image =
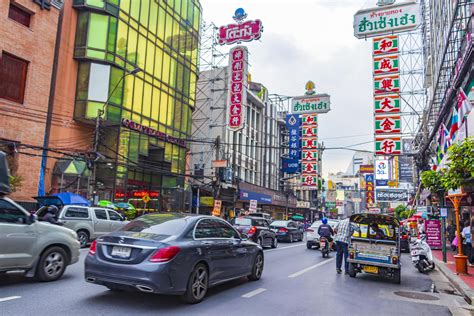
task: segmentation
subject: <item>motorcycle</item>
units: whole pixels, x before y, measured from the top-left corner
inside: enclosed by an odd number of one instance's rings
[[[426,241],[426,235],[423,234],[417,239],[412,242],[410,246],[410,250],[413,264],[417,268],[420,273],[425,273],[435,268],[435,264],[433,258],[432,252],[430,247]]]
[[[330,252],[330,243],[325,237],[321,237],[320,242],[320,248],[322,255],[323,259],[325,257],[328,257]]]

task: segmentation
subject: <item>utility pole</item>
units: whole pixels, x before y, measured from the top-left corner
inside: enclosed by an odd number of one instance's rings
[[[215,170],[216,179],[214,183],[214,190],[213,195],[214,193],[214,197],[216,200],[219,196],[220,186],[220,180],[219,167],[216,167]],[[220,136],[219,134],[216,138],[215,143],[215,148],[216,152],[215,155],[215,160],[219,160],[220,156]]]
[[[102,109],[98,109],[97,115],[95,123],[95,127],[94,140],[93,149],[94,157],[92,162],[93,166],[91,178],[93,179],[93,183],[89,183],[89,196],[93,199],[93,203],[95,204],[95,200],[97,187],[97,181],[96,177],[97,173],[97,166],[96,162],[98,158],[98,149],[100,138],[100,131],[102,119],[102,116],[104,112]]]

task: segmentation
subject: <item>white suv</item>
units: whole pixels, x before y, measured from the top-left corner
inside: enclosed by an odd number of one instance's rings
[[[318,250],[320,248],[320,244],[319,241],[320,237],[318,233],[318,229],[322,222],[323,221],[320,220],[316,221],[306,230],[307,232],[306,236],[307,240],[307,247],[308,249],[312,249],[314,245]],[[339,221],[340,220],[332,219],[328,219],[328,224],[334,229],[338,223]]]

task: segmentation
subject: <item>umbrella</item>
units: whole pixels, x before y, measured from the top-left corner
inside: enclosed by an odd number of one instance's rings
[[[110,201],[104,200],[102,200],[98,202],[98,206],[101,207],[109,208],[114,209],[116,209],[116,206]]]
[[[115,205],[117,208],[129,210],[135,210],[135,208],[132,204],[125,202],[119,202],[121,203],[116,203]]]
[[[294,215],[293,214],[292,219],[297,220],[304,220],[304,217],[300,215]]]
[[[61,201],[63,205],[76,205],[89,206],[90,204],[88,200],[81,196],[73,193],[68,192],[64,192],[62,193],[52,194],[51,196],[57,197]]]

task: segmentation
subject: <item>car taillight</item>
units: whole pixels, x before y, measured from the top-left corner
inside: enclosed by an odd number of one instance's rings
[[[248,230],[247,234],[249,237],[253,235],[257,232],[257,228],[254,226],[253,226]]]
[[[181,249],[179,247],[173,246],[169,246],[164,248],[159,249],[153,253],[149,260],[151,262],[158,263],[167,262],[171,260],[179,253]]]
[[[91,245],[89,250],[89,254],[91,255],[95,255],[96,253],[97,243],[96,245],[96,240],[94,240]]]
[[[393,264],[397,264],[398,262],[398,257],[394,256],[393,258],[392,256],[392,262]]]
[[[401,239],[406,240],[408,239],[408,235],[403,235],[402,234]]]
[[[284,233],[288,232],[288,229],[284,228],[280,228],[279,231],[280,232]]]

